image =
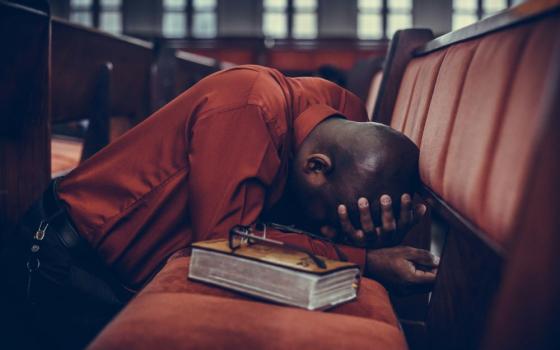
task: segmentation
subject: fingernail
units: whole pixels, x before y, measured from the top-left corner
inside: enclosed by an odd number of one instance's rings
[[[410,195],[406,193],[402,195],[401,200],[406,202],[410,201]]]
[[[339,205],[338,208],[338,212],[342,214],[344,214],[346,211],[346,209],[344,205]]]
[[[356,238],[360,240],[362,240],[364,238],[364,234],[362,230],[359,230],[355,232]]]
[[[382,195],[380,199],[381,203],[384,205],[389,205],[391,204],[391,200],[390,196],[386,195]]]
[[[440,261],[440,257],[438,256],[433,256],[433,261],[435,265],[439,265]]]
[[[366,208],[369,204],[367,199],[362,197],[362,198],[359,199],[358,204],[361,208]]]

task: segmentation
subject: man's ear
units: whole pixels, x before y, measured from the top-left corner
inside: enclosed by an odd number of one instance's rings
[[[318,186],[322,184],[326,181],[326,175],[331,171],[333,167],[332,162],[330,157],[324,154],[320,153],[315,153],[307,156],[305,160],[304,172],[308,179],[313,185]]]

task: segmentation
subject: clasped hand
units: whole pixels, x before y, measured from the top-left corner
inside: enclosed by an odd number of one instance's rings
[[[376,226],[372,217],[372,207],[366,198],[359,198],[358,205],[361,227],[357,228],[351,223],[346,206],[342,204],[337,208],[340,222],[341,234],[355,246],[367,248],[365,276],[375,279],[384,284],[386,288],[398,294],[405,294],[428,291],[435,280],[439,259],[427,250],[404,246],[390,247],[400,243],[404,236],[426,213],[426,207],[423,203],[413,207],[411,198],[409,194],[403,194],[401,197],[400,214],[397,221],[393,212],[392,199],[387,195],[382,195],[380,199],[381,225]],[[333,238],[339,236],[338,232],[330,226],[323,226],[320,231],[326,236]]]
[[[379,201],[380,205],[381,219],[381,225],[376,226],[372,217],[372,207],[367,199],[363,197],[358,200],[359,219],[361,227],[355,228],[350,219],[347,207],[341,203],[337,209],[340,223],[341,233],[354,246],[369,248],[376,248],[392,246],[398,244],[404,236],[426,213],[426,206],[423,204],[418,204],[413,208],[411,197],[408,193],[401,196],[400,214],[397,221],[393,212],[392,200],[390,196],[385,194],[380,197]],[[335,228],[328,226],[323,226],[321,229],[322,234],[328,237],[333,238],[340,235]]]

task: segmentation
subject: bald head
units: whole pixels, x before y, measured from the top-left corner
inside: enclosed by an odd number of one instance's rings
[[[382,194],[388,194],[393,198],[399,198],[404,193],[414,193],[418,180],[418,148],[405,136],[384,125],[376,123],[358,123],[339,118],[330,118],[317,126],[305,140],[298,151],[292,170],[292,188],[310,219],[321,225],[326,224],[338,226],[336,207],[340,204],[345,204],[349,210],[351,220],[358,226],[358,214],[357,202],[359,197],[366,197],[372,205],[375,221],[379,211],[378,200]],[[400,200],[394,200],[396,212]]]

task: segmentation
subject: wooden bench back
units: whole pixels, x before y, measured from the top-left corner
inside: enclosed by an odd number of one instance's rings
[[[371,82],[375,75],[382,70],[384,57],[382,56],[373,56],[366,59],[359,59],[348,72],[347,75],[346,88],[355,94],[365,103],[367,102],[370,90]]]
[[[57,122],[89,117],[91,111],[94,89],[99,80],[99,72],[109,62],[112,66],[110,90],[109,112],[111,116],[127,116],[136,121],[141,120],[149,115],[150,109],[149,102],[150,72],[154,57],[152,44],[141,40],[120,36],[116,36],[93,29],[74,24],[61,19],[54,18],[52,22],[53,31],[52,38],[53,120]]]
[[[0,56],[0,232],[0,245],[7,232],[19,219],[35,198],[40,195],[48,183],[50,177],[49,148],[49,92],[48,88],[49,76],[49,57],[50,25],[48,13],[5,2],[0,1],[0,40],[5,49]]]
[[[92,155],[110,142],[110,116],[127,117],[127,124],[133,125],[150,114],[150,72],[154,56],[151,44],[140,40],[113,35],[58,19],[53,19],[52,50],[52,93],[53,123],[59,123],[87,119],[89,123],[83,144],[82,161]]]
[[[205,77],[223,68],[221,63],[216,59],[168,47],[163,47],[158,51],[157,63],[152,75],[155,94],[153,95],[154,103],[158,108],[162,106],[192,86]]]
[[[404,70],[391,116],[391,126],[407,134],[420,148],[420,171],[424,187],[421,194],[430,205],[433,234],[443,234],[445,241],[439,273],[431,298],[426,321],[430,343],[433,348],[473,349],[479,346],[499,288],[503,298],[514,290],[504,290],[501,284],[502,275],[512,263],[510,252],[522,235],[532,236],[524,240],[540,239],[539,235],[556,228],[545,227],[543,232],[519,232],[520,223],[540,221],[539,211],[546,211],[546,200],[532,203],[538,207],[528,211],[523,200],[534,191],[546,191],[546,186],[557,187],[558,182],[542,181],[532,172],[542,154],[547,154],[542,141],[546,124],[552,127],[550,113],[554,99],[546,97],[557,93],[558,43],[553,38],[560,36],[560,2],[543,0],[524,3],[498,15],[429,42],[416,52]],[[379,101],[390,109],[390,100]],[[542,272],[547,274],[546,265],[541,261]],[[551,278],[559,276],[549,271]]]

